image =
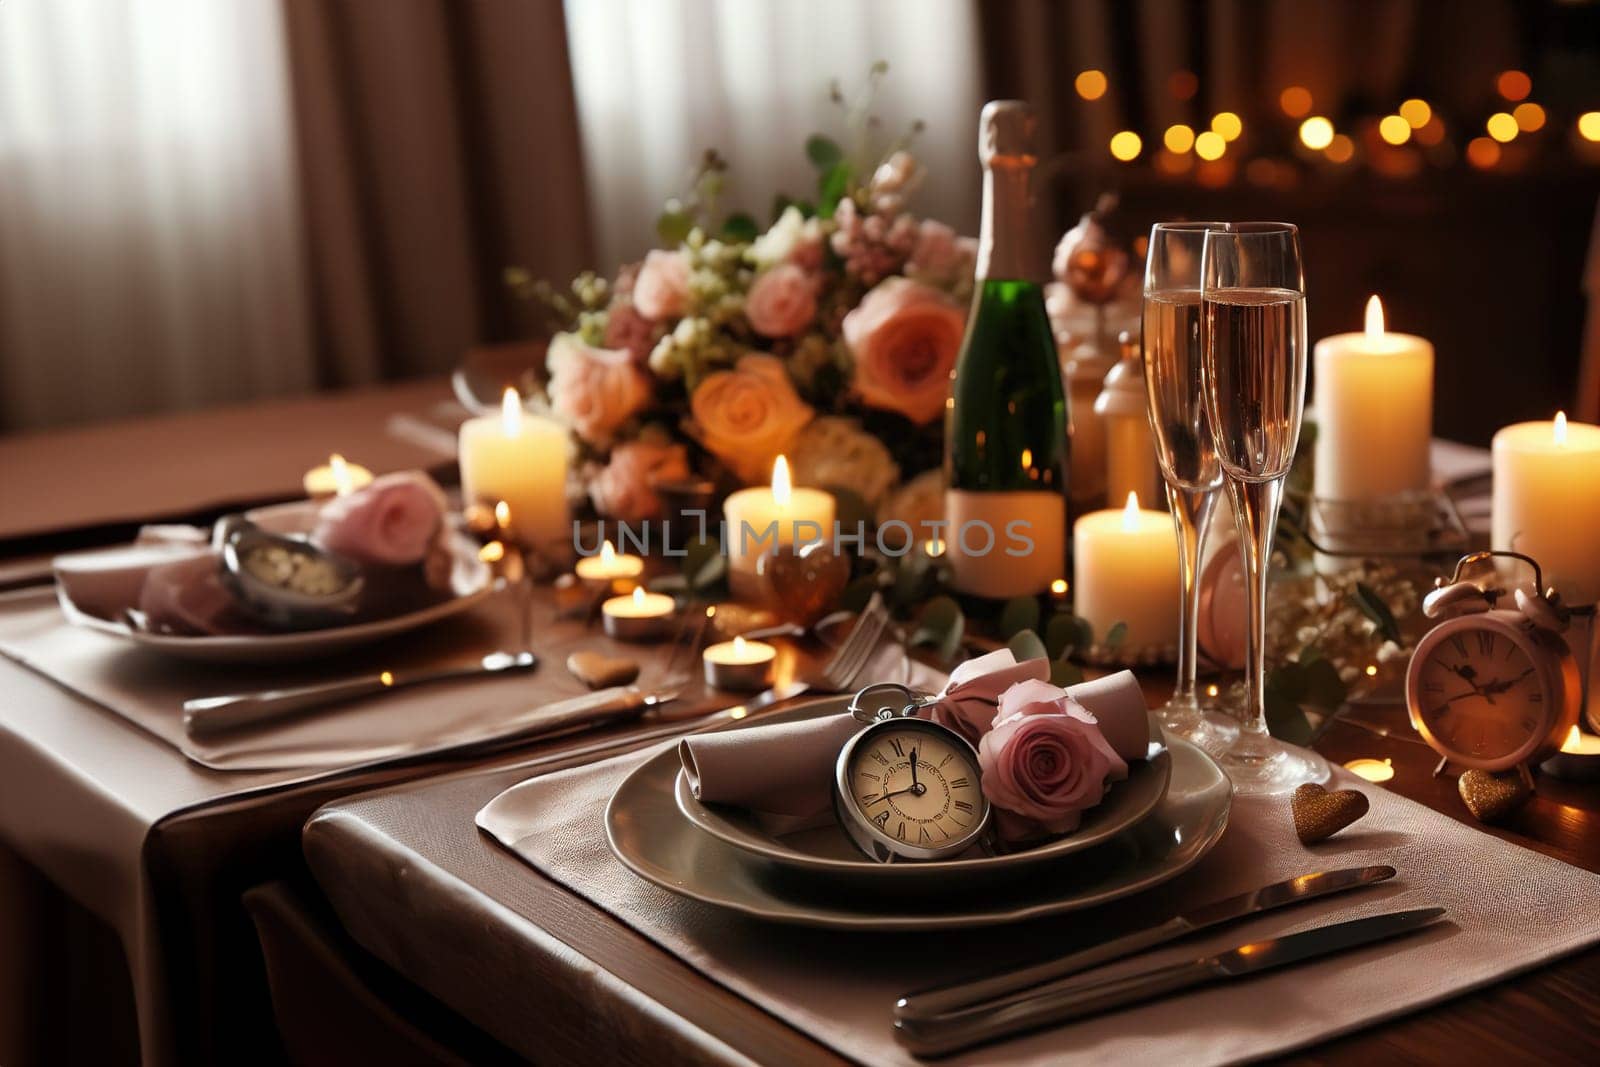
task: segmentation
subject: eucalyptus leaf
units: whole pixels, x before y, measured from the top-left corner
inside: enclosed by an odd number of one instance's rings
[[[1014,633],[1008,641],[1008,647],[1018,662],[1036,659],[1048,659],[1043,640],[1031,629],[1024,628]]]
[[[1402,640],[1398,624],[1388,605],[1376,591],[1363,582],[1357,582],[1355,588],[1350,595],[1358,609],[1375,624],[1378,632],[1387,640],[1400,644]]]
[[[755,240],[760,231],[757,222],[748,213],[738,212],[729,216],[724,220],[722,231],[724,238],[734,241],[743,242],[749,242]]]
[[[1087,620],[1069,613],[1058,613],[1049,620],[1044,632],[1045,643],[1051,659],[1058,660],[1089,647],[1092,643],[1092,628]]]
[[[1104,642],[1105,647],[1109,650],[1116,651],[1126,639],[1128,628],[1126,623],[1119,621],[1112,626],[1107,632]]]
[[[1305,669],[1305,693],[1303,701],[1317,708],[1331,712],[1342,706],[1348,695],[1348,687],[1340,677],[1338,669],[1330,660],[1318,659],[1307,665],[1301,662]]]
[[[821,175],[819,182],[818,214],[821,218],[828,219],[833,217],[836,206],[848,190],[852,172],[848,163],[842,161],[837,163]]]
[[[1059,687],[1065,687],[1081,683],[1084,679],[1084,673],[1079,666],[1063,659],[1055,659],[1050,662],[1050,682]]]
[[[878,590],[880,584],[878,575],[874,573],[857,577],[850,582],[841,593],[839,601],[840,609],[856,613],[863,610],[874,592]]]
[[[814,134],[805,141],[805,153],[810,162],[820,170],[826,171],[837,165],[843,158],[842,148],[832,139],[820,134]]]
[[[964,633],[965,620],[959,604],[949,596],[938,596],[927,602],[917,619],[916,624],[907,641],[912,646],[931,646],[936,649],[942,663],[953,659],[960,646]]]
[[[908,608],[922,601],[933,587],[933,574],[932,561],[921,552],[913,552],[899,559],[889,593],[891,602],[897,607]]]
[[[1266,679],[1266,691],[1297,705],[1306,699],[1309,687],[1307,668],[1291,660],[1281,664],[1269,673]]]
[[[1040,616],[1039,600],[1031,596],[1019,596],[1009,600],[1003,605],[999,617],[999,635],[1007,639],[1024,631],[1032,632],[1037,629]],[[1041,640],[1041,656],[1045,646]]]
[[[1312,739],[1314,729],[1298,703],[1273,694],[1270,687],[1265,700],[1265,715],[1269,733],[1275,738],[1286,743],[1303,745]]]
[[[662,241],[670,246],[676,246],[685,240],[693,227],[693,217],[684,211],[667,211],[658,216],[656,224],[657,232]]]
[[[684,546],[681,568],[682,575],[689,589],[696,592],[705,590],[723,578],[726,572],[726,559],[718,542],[711,539],[697,539]]]
[[[869,545],[874,522],[874,512],[870,504],[854,489],[844,486],[830,484],[822,487],[835,497],[835,520],[844,533],[854,535],[859,525],[865,530]]]

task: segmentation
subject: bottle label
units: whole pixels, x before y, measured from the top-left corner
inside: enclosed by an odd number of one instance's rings
[[[954,589],[965,594],[1000,599],[1045,592],[1053,580],[1064,577],[1066,554],[1066,525],[1065,502],[1060,494],[1034,491],[992,492],[949,490],[945,493],[946,547]]]

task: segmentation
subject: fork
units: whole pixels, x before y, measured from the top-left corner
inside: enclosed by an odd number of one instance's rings
[[[537,710],[540,721],[573,719],[598,720],[646,710],[677,699],[692,674],[695,654],[700,646],[709,618],[703,613],[694,613],[686,616],[675,637],[673,648],[658,680],[648,688],[635,684],[610,687],[541,706]]]
[[[880,594],[875,592],[859,614],[853,628],[829,659],[818,671],[761,692],[743,705],[747,713],[810,691],[825,693],[839,693],[853,690],[857,679],[870,661],[891,621]]]

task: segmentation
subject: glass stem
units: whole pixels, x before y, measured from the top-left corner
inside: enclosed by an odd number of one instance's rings
[[[1247,760],[1268,758],[1276,751],[1267,729],[1264,700],[1265,670],[1265,635],[1268,565],[1281,500],[1284,478],[1269,481],[1247,482],[1228,479],[1246,575],[1248,597],[1246,674],[1248,701],[1239,739],[1231,755]]]
[[[1170,705],[1175,708],[1197,709],[1196,684],[1198,653],[1197,643],[1198,621],[1198,579],[1203,550],[1213,517],[1217,495],[1215,490],[1195,490],[1177,487],[1168,482],[1166,492],[1178,540],[1181,604],[1176,685]]]

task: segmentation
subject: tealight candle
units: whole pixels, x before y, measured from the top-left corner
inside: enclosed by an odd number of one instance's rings
[[[1577,782],[1600,782],[1600,736],[1584,733],[1574,724],[1558,752],[1540,764],[1540,770],[1560,779]]]
[[[1380,783],[1394,779],[1395,773],[1391,759],[1382,760],[1363,758],[1350,761],[1344,764],[1345,768],[1367,781],[1374,783]]]
[[[607,636],[626,641],[646,641],[661,638],[667,631],[676,607],[673,597],[665,594],[647,592],[642,586],[636,586],[631,594],[609,598],[602,605],[603,626]]]
[[[1596,531],[1600,531],[1600,426],[1568,422],[1563,412],[1550,422],[1524,422],[1505,427],[1494,435],[1492,447],[1493,484],[1492,497],[1491,548],[1512,550],[1529,555],[1540,564],[1546,585],[1554,586],[1568,605],[1582,605],[1600,600],[1600,553],[1596,547]]]
[[[1180,610],[1177,545],[1171,516],[1165,512],[1140,509],[1137,494],[1129,492],[1125,508],[1097,511],[1079,518],[1074,526],[1074,611],[1091,625],[1097,643],[1103,643],[1108,632],[1119,622],[1127,626],[1121,648],[1128,651],[1177,645]]]
[[[364,466],[349,462],[341,454],[335,453],[330,456],[327,464],[315,467],[308,471],[303,478],[303,487],[308,497],[315,499],[346,495],[371,483],[374,477],[372,472]]]
[[[462,424],[459,436],[459,461],[463,502],[465,506],[494,500],[507,502],[512,520],[511,536],[524,545],[565,544],[571,539],[566,493],[568,453],[568,432],[556,421],[524,412],[517,390],[509,388],[504,391],[501,413],[470,418]]]
[[[706,684],[715,688],[727,690],[756,690],[768,687],[777,649],[770,644],[737,636],[730,641],[714,644],[704,650],[703,659]]]
[[[1317,496],[1339,500],[1366,500],[1430,488],[1430,449],[1434,363],[1434,346],[1422,337],[1386,331],[1381,303],[1376,295],[1368,301],[1364,332],[1340,334],[1318,340],[1314,350],[1316,439],[1314,475]]]
[[[587,585],[594,589],[609,588],[621,593],[628,592],[635,584],[644,567],[643,559],[634,555],[617,553],[611,542],[606,540],[598,554],[578,559],[574,572]]]
[[[756,565],[763,554],[781,545],[825,539],[832,536],[837,503],[832,494],[820,489],[793,487],[786,458],[779,454],[774,464],[771,486],[746,488],[731,494],[724,503],[730,590],[741,599],[759,599],[761,585]]]

